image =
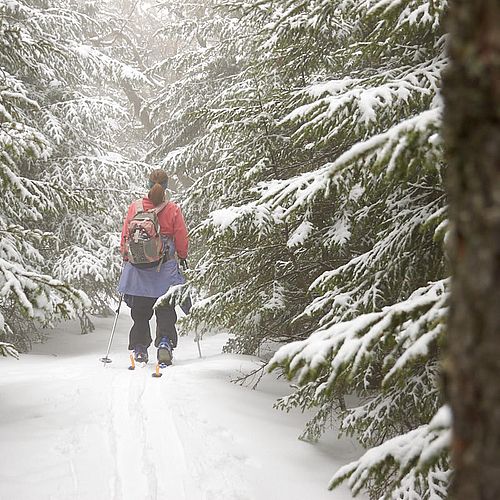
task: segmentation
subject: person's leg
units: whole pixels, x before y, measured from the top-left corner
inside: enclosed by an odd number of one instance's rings
[[[149,322],[153,314],[153,306],[157,299],[148,297],[134,296],[129,298],[128,304],[131,308],[131,316],[133,321],[133,325],[130,331],[129,340],[129,350],[133,350],[136,345],[142,345],[147,349],[151,343],[151,335]]]
[[[164,336],[168,338],[173,349],[177,346],[178,337],[175,324],[177,319],[177,315],[175,311],[175,307],[167,304],[156,309],[156,314],[157,326],[156,331],[155,346],[158,347],[161,340]]]

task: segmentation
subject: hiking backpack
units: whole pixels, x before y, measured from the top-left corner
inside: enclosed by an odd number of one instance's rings
[[[125,237],[125,254],[128,258],[129,262],[135,265],[150,264],[161,261],[167,251],[164,247],[164,243],[161,236],[158,215],[169,203],[165,202],[155,208],[145,211],[142,200],[136,200],[136,213],[129,223]]]

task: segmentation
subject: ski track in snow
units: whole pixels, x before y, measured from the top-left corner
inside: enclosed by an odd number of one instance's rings
[[[117,500],[142,498],[146,500],[161,498],[212,500],[218,499],[252,500],[244,491],[245,480],[240,470],[247,457],[232,455],[226,451],[225,442],[235,442],[232,434],[223,428],[211,425],[198,416],[203,413],[196,400],[185,395],[186,384],[178,379],[176,365],[164,370],[162,382],[151,380],[152,366],[138,367],[128,378],[114,374],[112,393],[113,397],[109,412],[109,451],[116,459],[112,492],[112,498]],[[194,485],[204,485],[202,490]]]
[[[33,354],[22,356],[20,361],[0,359],[0,398],[3,402],[0,417],[0,485],[0,500],[268,500],[301,500],[305,497],[321,500],[334,497],[338,500],[351,498],[349,494],[341,491],[333,495],[325,489],[334,470],[320,451],[296,440],[305,420],[288,422],[271,406],[278,394],[256,391],[229,384],[230,378],[239,371],[253,368],[255,361],[252,357],[221,355],[221,348],[228,336],[221,334],[203,340],[204,359],[200,360],[192,338],[181,337],[173,366],[164,369],[162,378],[153,379],[154,363],[129,371],[126,346],[130,318],[123,316],[120,320],[111,356],[114,362],[104,368],[98,361],[109,331],[110,319],[98,319],[96,333],[85,336],[77,335],[76,327],[58,329],[48,343],[36,347]],[[340,454],[353,455],[351,443]],[[336,467],[349,461],[343,458]]]
[[[228,453],[228,443],[234,442],[234,438],[231,433],[218,426],[211,424],[199,416],[203,414],[199,405],[194,399],[185,397],[186,398],[174,398],[173,407],[175,411],[173,415],[173,422],[177,435],[185,437],[180,442],[184,450],[184,459],[187,467],[193,475],[194,484],[204,484],[203,500],[214,500],[222,498],[231,498],[237,500],[250,500],[241,469],[241,457]]]

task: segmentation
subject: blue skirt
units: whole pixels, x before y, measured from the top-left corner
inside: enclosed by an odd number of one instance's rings
[[[118,286],[119,293],[129,295],[157,298],[165,294],[171,286],[185,284],[185,279],[181,273],[179,267],[177,260],[172,259],[162,264],[159,271],[157,266],[149,268],[139,268],[134,266],[128,262],[125,263]]]

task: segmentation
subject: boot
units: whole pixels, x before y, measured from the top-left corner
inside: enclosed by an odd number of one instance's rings
[[[138,344],[134,347],[134,358],[136,362],[141,363],[147,363],[148,361],[148,356],[147,349],[144,345]]]
[[[158,363],[168,366],[172,364],[172,347],[170,341],[167,337],[162,337],[158,347],[157,355]]]

